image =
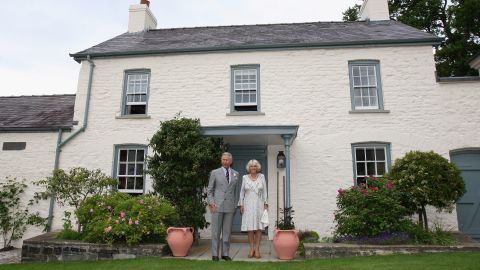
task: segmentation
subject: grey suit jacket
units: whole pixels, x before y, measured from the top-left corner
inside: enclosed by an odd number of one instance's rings
[[[210,204],[214,202],[217,206],[216,211],[219,212],[234,212],[237,206],[238,200],[238,187],[239,176],[238,172],[230,168],[231,172],[230,179],[230,183],[227,182],[226,177],[224,171],[222,167],[211,171],[207,191],[207,195],[208,203]]]

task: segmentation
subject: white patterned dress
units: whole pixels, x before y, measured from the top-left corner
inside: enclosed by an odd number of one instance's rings
[[[252,180],[248,175],[244,175],[242,180],[242,184],[240,192],[240,199],[238,205],[240,206],[244,206],[244,211],[242,217],[241,231],[247,231],[264,230],[265,226],[261,222],[261,218],[264,210],[264,206],[267,202],[267,188],[265,178],[263,174],[257,174],[257,180]]]

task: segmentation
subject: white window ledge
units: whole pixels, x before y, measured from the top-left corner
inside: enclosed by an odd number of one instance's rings
[[[390,110],[382,110],[378,109],[374,109],[372,110],[352,110],[354,111],[350,110],[349,112],[350,114],[365,113],[390,113]]]
[[[239,111],[235,112],[231,112],[226,114],[228,116],[246,116],[261,115],[265,115],[265,113],[264,112],[252,111]]]
[[[149,119],[151,118],[150,115],[138,114],[135,114],[131,115],[118,115],[114,118],[119,119]]]

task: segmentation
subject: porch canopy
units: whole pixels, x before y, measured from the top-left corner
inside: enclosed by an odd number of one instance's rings
[[[286,160],[286,168],[285,175],[286,179],[285,192],[285,207],[291,207],[290,198],[290,147],[297,135],[299,125],[271,125],[273,126],[265,125],[223,125],[221,126],[203,126],[202,128],[204,136],[220,137],[224,138],[224,142],[233,145],[284,145]]]

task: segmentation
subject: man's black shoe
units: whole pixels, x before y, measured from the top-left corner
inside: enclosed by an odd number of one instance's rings
[[[219,261],[219,257],[217,256],[212,256],[212,261]]]
[[[232,259],[228,256],[222,256],[221,258],[226,261],[232,261]]]

